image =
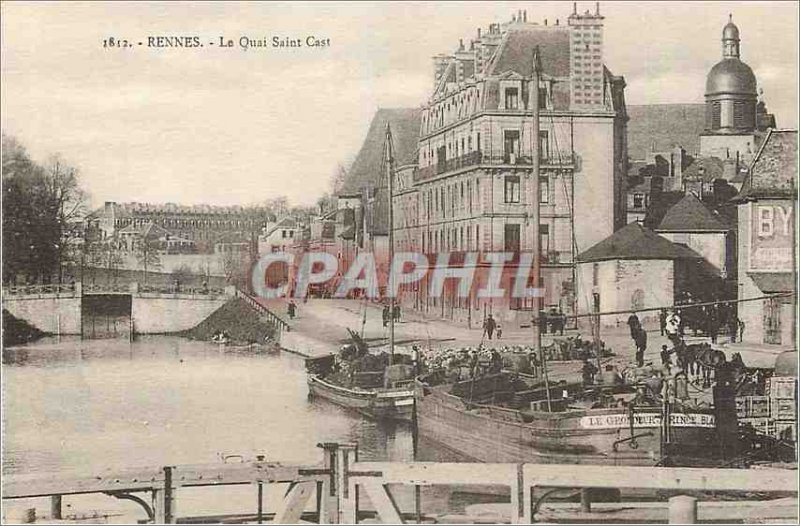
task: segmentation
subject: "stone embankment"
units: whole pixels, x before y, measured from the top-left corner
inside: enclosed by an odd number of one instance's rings
[[[228,301],[195,327],[179,334],[193,340],[210,341],[213,335],[221,331],[226,332],[234,342],[249,343],[263,343],[268,336],[274,336],[274,329],[251,307],[243,299],[235,298]]]

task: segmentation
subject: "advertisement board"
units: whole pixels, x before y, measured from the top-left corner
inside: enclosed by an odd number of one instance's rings
[[[791,200],[764,200],[750,203],[751,210],[749,271],[786,272],[792,272],[792,256],[794,232],[794,212]]]

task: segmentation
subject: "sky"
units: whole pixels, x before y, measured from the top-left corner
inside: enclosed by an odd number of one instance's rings
[[[36,2],[3,2],[0,121],[3,133],[17,137],[37,161],[57,153],[78,169],[95,206],[107,200],[222,204],[253,204],[285,194],[293,204],[312,204],[327,189],[338,164],[348,167],[356,155],[378,107],[412,107],[425,104],[433,85],[432,55],[454,51],[461,37],[467,44],[481,26],[509,20],[519,9],[526,9],[528,21],[565,23],[573,2],[311,3],[151,2]],[[740,30],[742,58],[754,71],[768,107],[782,128],[798,127],[798,6],[797,2],[601,2],[600,9],[605,18],[604,61],[614,74],[626,77],[626,104],[702,103],[706,74],[721,57],[721,32],[730,12]],[[240,49],[241,36],[256,40],[278,38],[330,40],[326,47]],[[165,49],[147,47],[148,36],[198,36],[204,48]],[[104,38],[129,39],[133,48],[103,48]],[[234,48],[219,48],[219,38],[234,40]],[[578,10],[594,9],[594,2],[578,2]]]

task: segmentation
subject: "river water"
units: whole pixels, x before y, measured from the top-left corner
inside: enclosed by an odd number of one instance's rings
[[[322,459],[319,441],[357,442],[362,460],[413,460],[412,437],[409,427],[375,423],[322,400],[309,400],[303,359],[286,352],[274,355],[221,352],[218,345],[165,336],[149,336],[131,343],[120,340],[47,339],[3,351],[3,419],[4,429],[3,474],[75,472],[98,473],[108,469],[216,462],[229,455],[228,461],[264,454],[268,460],[314,464]],[[194,497],[180,497],[180,515],[215,510],[221,513],[254,511],[253,488],[219,490],[185,490]],[[66,513],[110,515],[109,522],[123,522],[142,515],[137,505],[101,496],[65,497]],[[47,502],[40,500],[36,508],[47,510]],[[11,503],[31,507],[30,503],[20,501]]]

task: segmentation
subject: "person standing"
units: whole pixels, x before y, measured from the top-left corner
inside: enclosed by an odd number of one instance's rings
[[[743,336],[745,329],[745,323],[743,320],[739,319],[737,320],[739,332],[739,342],[743,342]]]
[[[388,305],[384,305],[382,312],[382,317],[383,327],[387,327],[389,323],[391,314],[390,309]]]
[[[287,307],[287,312],[290,319],[290,320],[294,319],[296,312],[296,305],[293,300],[290,300],[290,301]]]
[[[667,312],[665,308],[662,308],[659,313],[659,317],[660,333],[661,336],[664,336],[665,334],[667,319]]]
[[[641,329],[641,323],[635,311],[632,312],[627,321],[630,331],[631,338],[635,340],[637,332]]]
[[[634,337],[634,341],[636,346],[636,360],[638,368],[644,366],[644,353],[646,349],[647,343],[647,333],[643,329],[639,328],[636,333]]]
[[[731,313],[728,318],[728,329],[730,336],[730,343],[736,343],[737,339],[738,325],[738,318]]]
[[[682,341],[679,334],[681,321],[679,315],[673,310],[668,317],[665,329],[668,339],[677,347]]]
[[[660,356],[661,358],[661,362],[662,366],[667,366],[671,365],[670,352],[668,349],[667,345],[662,345]]]
[[[595,383],[594,381],[596,373],[598,372],[596,367],[587,359],[584,359],[582,369],[582,378],[583,386],[586,387]]]
[[[393,309],[392,316],[394,320],[394,321],[398,322],[400,321],[401,313],[400,306],[396,304]]]
[[[484,330],[490,341],[493,335],[496,328],[496,322],[490,313],[484,323]]]

